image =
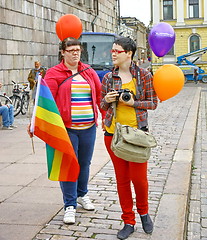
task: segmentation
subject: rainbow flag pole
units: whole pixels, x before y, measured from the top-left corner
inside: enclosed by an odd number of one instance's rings
[[[35,150],[33,137],[32,139],[31,137],[31,142],[32,146],[33,154],[35,154]]]
[[[58,109],[54,99],[51,93],[49,88],[44,80],[40,75],[38,81],[37,90],[35,100],[35,104],[32,116],[31,123],[30,132],[34,133],[38,137],[46,143],[47,162],[48,170],[48,179],[55,181],[71,181],[75,182],[77,180],[79,173],[79,166],[78,161],[71,142],[64,124],[61,117]]]

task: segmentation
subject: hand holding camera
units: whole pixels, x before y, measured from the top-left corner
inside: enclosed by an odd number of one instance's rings
[[[121,102],[125,103],[126,105],[133,106],[134,104],[134,96],[133,92],[132,92],[128,89],[121,89],[119,90],[118,91],[119,95],[118,100]]]
[[[122,89],[118,90],[114,90],[110,92],[109,91],[105,97],[105,101],[108,103],[114,102],[115,101],[119,101],[125,103],[126,105],[133,106],[134,102],[134,94],[128,89]]]
[[[119,96],[118,92],[113,90],[113,91],[107,93],[107,95],[105,96],[105,100],[108,104],[109,103],[117,101],[117,97],[119,97]]]

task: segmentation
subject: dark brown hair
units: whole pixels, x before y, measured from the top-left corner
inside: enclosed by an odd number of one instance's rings
[[[114,42],[114,44],[120,45],[124,50],[128,52],[128,51],[132,51],[132,55],[131,58],[133,59],[135,53],[137,48],[136,45],[136,44],[131,38],[127,37],[121,37],[117,38]]]
[[[67,50],[65,49],[69,46],[73,46],[77,45],[81,46],[81,42],[78,40],[74,38],[70,37],[71,38],[67,38],[62,41],[61,46],[61,50],[64,50],[62,51]]]

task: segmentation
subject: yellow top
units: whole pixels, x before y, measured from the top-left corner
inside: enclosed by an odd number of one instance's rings
[[[135,109],[131,106],[125,105],[124,103],[120,102],[119,101],[116,110],[116,122],[118,122],[123,125],[128,125],[132,127],[137,128],[137,121]],[[135,83],[136,79],[134,79],[129,82],[124,84],[122,84],[122,89],[128,89],[134,93],[136,93]],[[114,133],[115,125],[115,121],[114,117],[113,117],[111,126],[109,127],[105,126],[107,132],[112,134]]]

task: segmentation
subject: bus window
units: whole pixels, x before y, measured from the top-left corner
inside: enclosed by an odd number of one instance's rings
[[[79,40],[80,40],[84,49],[81,56],[81,61],[90,65],[96,70],[97,69],[107,69],[112,67],[112,61],[111,57],[110,50],[112,47],[113,42],[115,38],[115,34],[99,33],[83,33],[80,38]]]

